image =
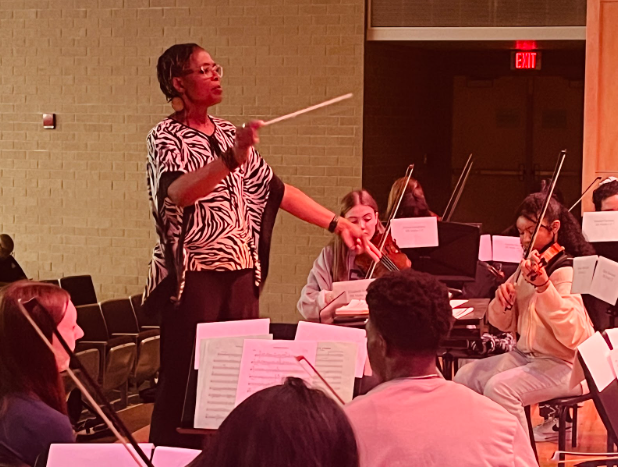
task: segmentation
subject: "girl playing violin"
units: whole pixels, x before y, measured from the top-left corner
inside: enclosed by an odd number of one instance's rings
[[[388,198],[387,213],[390,215],[397,203],[405,186],[405,191],[398,211],[395,217],[398,218],[423,217],[440,217],[430,210],[422,187],[419,181],[413,178],[401,177],[394,182],[391,188]],[[408,180],[407,187],[405,181]]]
[[[585,241],[575,218],[555,199],[551,199],[547,212],[542,221],[530,258],[521,262],[521,276],[515,281],[515,274],[499,287],[488,309],[489,322],[502,331],[516,333],[520,336],[514,351],[479,360],[461,368],[455,377],[456,381],[492,399],[518,418],[525,429],[527,425],[523,407],[550,399],[582,394],[582,387],[571,388],[569,384],[577,346],[589,337],[594,331],[580,295],[570,293],[573,277],[572,256],[594,254],[591,246]],[[527,197],[518,209],[516,224],[522,246],[527,250],[544,202],[545,194],[535,193]],[[557,242],[566,250],[552,258],[546,258],[547,264],[543,266],[542,255]]]
[[[347,247],[340,237],[335,237],[323,250],[315,261],[307,279],[307,283],[301,292],[297,307],[305,319],[319,321],[323,323],[332,323],[334,319],[333,311],[326,316],[320,316],[320,311],[333,299],[332,282],[365,279],[365,272],[356,263],[356,253]],[[365,190],[355,190],[344,196],[341,205],[340,215],[353,224],[357,225],[368,238],[373,238],[376,231],[381,233],[383,228],[378,218],[378,206],[374,198]]]

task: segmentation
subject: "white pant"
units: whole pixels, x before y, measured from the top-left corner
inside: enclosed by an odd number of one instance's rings
[[[573,366],[558,358],[546,356],[541,357],[523,353],[516,349],[510,352],[475,361],[465,365],[457,372],[454,380],[491,399],[503,407],[510,413],[516,416],[528,434],[527,422],[524,411],[524,407],[533,404],[542,402],[553,398],[582,395],[581,384],[572,389],[569,386]]]

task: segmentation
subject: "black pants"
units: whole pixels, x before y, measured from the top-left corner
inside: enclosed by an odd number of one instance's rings
[[[193,363],[192,358],[197,323],[259,318],[258,292],[254,284],[254,276],[252,268],[239,271],[222,272],[212,271],[188,272],[180,306],[169,306],[163,313],[161,328],[161,367],[156,400],[152,416],[150,435],[150,441],[156,445],[201,448],[201,437],[178,434],[176,430],[180,425],[181,416],[189,373]]]

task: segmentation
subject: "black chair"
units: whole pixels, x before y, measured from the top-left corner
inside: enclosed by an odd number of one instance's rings
[[[98,303],[96,293],[92,279],[90,275],[82,275],[78,276],[71,276],[60,278],[60,286],[68,292],[69,292],[72,301],[75,306],[79,306]]]
[[[129,297],[140,329],[159,329],[161,324],[161,316],[153,316],[144,312],[142,305],[142,294],[136,294]]]
[[[99,371],[99,380],[104,393],[110,393],[115,390],[120,390],[123,405],[128,405],[128,381],[136,359],[137,346],[132,336],[123,335],[111,337],[109,333],[100,308],[98,304],[77,306],[77,322],[84,332],[84,337],[78,342],[76,350],[81,351],[92,348],[98,349],[101,355]]]
[[[156,375],[160,367],[160,328],[150,329],[140,329],[130,298],[103,301],[100,305],[109,332],[112,337],[121,336],[130,336],[137,345],[137,354],[135,364],[132,370],[131,381],[137,389],[144,381],[150,381],[152,386]]]

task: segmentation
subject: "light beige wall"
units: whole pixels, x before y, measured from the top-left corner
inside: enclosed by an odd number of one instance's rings
[[[618,46],[618,0],[588,0],[586,54],[585,106],[583,169],[582,185],[584,190],[598,175],[604,178],[610,175],[618,176]],[[594,210],[590,194],[583,201],[583,205],[586,210]]]
[[[171,111],[157,85],[155,66],[161,51],[177,42],[196,42],[204,46],[225,69],[225,100],[213,113],[239,123],[249,118],[270,118],[346,92],[355,92],[355,99],[315,114],[263,130],[260,150],[284,181],[291,182],[333,210],[344,193],[360,186],[361,168],[362,84],[364,22],[364,0],[1,0],[0,11],[0,230],[15,237],[17,258],[30,277],[43,279],[83,273],[92,274],[101,300],[142,292],[154,236],[147,200],[145,180],[145,137],[150,128]],[[278,321],[297,320],[295,304],[312,262],[329,237],[282,212],[275,227],[271,274],[262,299],[262,313]],[[41,113],[57,113],[57,130],[43,130]]]

